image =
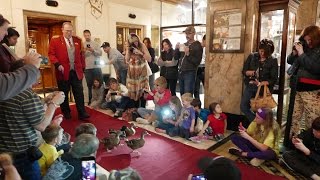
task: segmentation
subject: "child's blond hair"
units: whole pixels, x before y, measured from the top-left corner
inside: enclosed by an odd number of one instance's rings
[[[154,83],[163,88],[167,88],[167,82],[165,78],[166,77],[161,76],[157,78]]]
[[[186,101],[191,103],[193,101],[193,97],[191,93],[186,93],[181,96],[182,101]]]

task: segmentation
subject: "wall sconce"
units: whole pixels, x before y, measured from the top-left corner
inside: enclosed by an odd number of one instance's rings
[[[134,19],[136,18],[136,15],[131,13],[129,13],[128,17]]]
[[[58,6],[58,2],[54,0],[46,0],[46,5],[48,6],[57,7]]]

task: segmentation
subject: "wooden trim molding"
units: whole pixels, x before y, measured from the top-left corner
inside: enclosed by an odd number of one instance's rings
[[[65,21],[70,21],[74,26],[74,32],[76,32],[75,16],[60,15],[56,14],[47,13],[31,11],[23,10],[24,25],[25,41],[26,52],[28,52],[28,18],[32,17],[33,18],[49,19]]]

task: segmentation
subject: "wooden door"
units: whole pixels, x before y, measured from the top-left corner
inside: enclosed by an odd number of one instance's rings
[[[143,38],[144,34],[143,35],[144,30],[144,26],[131,24],[117,23],[116,34],[116,44],[117,42],[116,48],[121,52],[123,52],[125,46],[125,42],[127,41],[128,36],[130,33],[134,33],[138,35],[141,38]],[[142,42],[142,39],[141,40]]]

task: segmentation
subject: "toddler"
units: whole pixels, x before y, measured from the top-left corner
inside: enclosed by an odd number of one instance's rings
[[[159,119],[156,124],[156,131],[162,133],[166,133],[166,129],[167,130],[174,127],[175,125],[175,123],[178,119],[181,113],[182,106],[181,103],[180,99],[176,96],[172,96],[170,99],[168,107],[164,107],[161,114],[162,114],[162,120]]]
[[[200,132],[203,128],[203,124],[206,123],[208,115],[210,114],[210,111],[207,109],[202,109],[201,107],[202,103],[201,103],[200,99],[196,98],[195,100],[194,98],[191,104],[193,107],[196,113],[196,122],[195,131],[196,133]]]
[[[178,121],[175,122],[175,127],[167,130],[167,134],[172,137],[175,136],[179,136],[188,139],[192,136],[194,132],[195,120],[195,111],[191,105],[192,99],[193,101],[192,94],[190,93],[186,93],[181,96],[183,106],[180,117],[179,117]]]
[[[45,142],[44,142],[40,145],[39,149],[43,154],[43,155],[38,161],[40,167],[41,173],[43,177],[46,173],[48,169],[59,156],[64,152],[63,150],[57,151],[56,147],[55,146],[61,142],[63,134],[63,129],[59,126],[55,124],[51,124],[44,130],[46,131],[41,132],[42,138],[43,138]]]

